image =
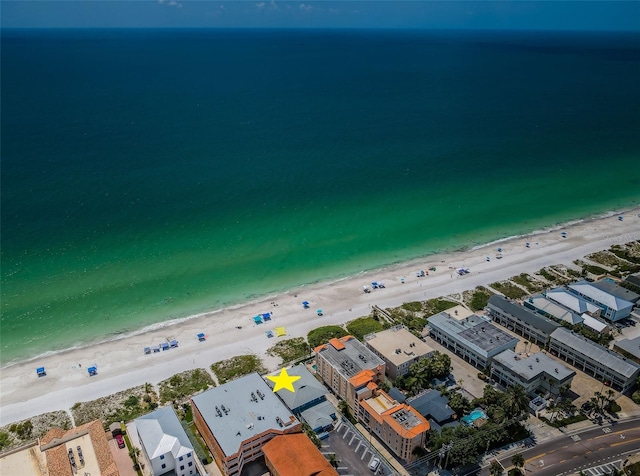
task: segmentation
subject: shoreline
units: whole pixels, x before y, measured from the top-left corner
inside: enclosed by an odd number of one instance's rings
[[[373,304],[383,308],[398,306],[404,302],[428,299],[460,292],[526,272],[534,272],[547,265],[568,263],[587,254],[609,248],[613,244],[620,244],[640,239],[640,208],[633,208],[620,212],[610,212],[564,224],[558,224],[537,232],[511,237],[462,250],[438,253],[337,279],[296,287],[282,293],[267,295],[249,302],[156,324],[110,340],[39,356],[4,366],[0,377],[1,425],[49,411],[68,409],[76,402],[90,400],[148,382],[155,384],[179,372],[196,368],[209,368],[214,362],[249,352],[258,355],[269,370],[275,370],[280,360],[265,355],[266,350],[277,342],[277,338],[266,338],[265,331],[281,326],[287,328],[287,337],[305,337],[310,330],[324,325],[341,324],[368,314]],[[179,348],[145,356],[143,348],[164,341],[168,338],[176,338],[179,342]],[[362,286],[376,280],[385,282],[386,288],[368,294],[362,293]],[[251,317],[264,312],[273,312],[273,321],[255,326]],[[503,259],[486,261],[485,256],[494,254],[498,242],[503,249]],[[416,271],[435,266],[437,271],[424,278],[416,278]],[[470,267],[471,274],[460,277],[452,269],[461,266]],[[96,364],[99,375],[89,378],[85,368]],[[48,375],[40,379],[36,377],[35,368],[45,366]],[[203,331],[209,338],[203,342],[198,342],[196,335]],[[305,300],[311,301],[311,309],[303,309],[300,303]],[[568,232],[567,238],[562,238],[558,232],[561,228]],[[324,309],[324,316],[316,317],[316,308]],[[526,241],[531,241],[531,248],[524,247]],[[625,217],[623,221],[618,221],[619,214]],[[405,283],[399,281],[404,275]]]
[[[581,224],[600,220],[615,216],[626,215],[636,216],[640,211],[640,207],[630,207],[615,211],[609,211],[577,219],[557,223],[544,228],[536,229],[529,233],[511,235],[503,238],[496,239],[486,243],[450,248],[406,260],[402,260],[333,279],[318,280],[306,284],[298,285],[286,290],[276,291],[266,294],[257,296],[247,301],[236,302],[216,309],[210,309],[180,317],[173,317],[136,329],[119,333],[107,334],[71,347],[44,352],[31,357],[23,358],[0,365],[0,370],[5,370],[15,366],[35,362],[41,359],[48,359],[67,352],[80,351],[99,345],[114,343],[122,340],[184,324],[192,320],[212,317],[226,311],[231,311],[277,299],[287,295],[306,292],[317,287],[332,286],[344,281],[354,280],[362,276],[372,273],[384,273],[399,268],[403,268],[414,264],[419,267],[421,261],[428,260],[433,257],[478,251],[515,240],[527,238],[531,239],[551,232]]]

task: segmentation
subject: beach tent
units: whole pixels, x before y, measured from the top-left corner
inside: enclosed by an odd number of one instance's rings
[[[36,369],[37,375],[39,377],[46,376],[46,372],[44,367],[41,367]]]
[[[174,339],[170,341],[169,344],[171,348],[177,348],[178,346],[178,341]]]
[[[258,325],[263,323],[262,318],[259,314],[258,316],[253,317],[255,324],[259,324]]]
[[[93,366],[87,369],[89,376],[92,376],[97,375],[97,367]]]
[[[151,348],[149,347],[144,347],[144,354],[150,354],[151,352]]]
[[[266,331],[265,333],[268,338],[270,338],[274,337],[274,335],[272,331],[270,330]]]
[[[156,346],[152,346],[152,350],[155,354],[155,352],[160,352],[160,346],[158,345],[154,345]]]
[[[302,304],[304,309],[308,309],[310,307],[310,303],[307,301],[303,301]]]
[[[165,342],[164,342],[160,344],[161,349],[164,351],[169,349],[169,343]]]
[[[317,309],[317,311],[316,311],[318,316],[322,316],[323,314],[323,310],[321,309]]]
[[[277,337],[283,336],[286,335],[286,331],[285,327],[276,327],[274,330]]]
[[[199,341],[205,341],[206,339],[206,337],[204,333],[201,333],[197,334],[197,337]]]
[[[385,282],[379,282],[378,285],[379,288],[384,288],[386,287],[384,283]]]
[[[373,289],[377,289],[378,287],[378,283],[376,282],[372,282],[371,285]]]
[[[264,321],[268,321],[271,320],[271,313],[264,313],[261,315]]]

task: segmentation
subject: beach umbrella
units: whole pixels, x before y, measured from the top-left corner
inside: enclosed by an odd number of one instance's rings
[[[276,327],[274,330],[277,337],[283,336],[286,335],[286,331],[285,327]]]
[[[321,309],[317,309],[317,311],[316,311],[318,316],[322,316],[323,314],[323,310]]]
[[[305,309],[308,308],[309,308],[309,304],[311,304],[307,301],[303,301],[302,304]]]

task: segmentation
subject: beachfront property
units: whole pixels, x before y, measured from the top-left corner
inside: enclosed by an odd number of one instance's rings
[[[373,391],[384,378],[385,362],[359,341],[352,336],[347,336],[340,338],[333,338],[326,344],[318,346],[315,350],[316,356],[315,360],[317,373],[323,381],[336,395],[345,400],[353,412],[357,414],[358,400],[371,396]]]
[[[262,447],[269,441],[279,435],[301,432],[301,423],[286,407],[258,373],[251,373],[191,398],[194,423],[214,457],[216,463],[224,476],[239,475],[245,465],[263,456]]]
[[[446,310],[429,318],[427,326],[431,337],[460,356],[465,360],[481,369],[489,366],[492,358],[504,350],[515,348],[519,340],[511,335],[495,326],[489,321],[476,315],[460,320],[453,318]]]
[[[300,378],[295,384],[295,393],[285,389],[278,390],[276,393],[293,414],[306,423],[317,433],[333,429],[334,422],[337,420],[336,409],[326,398],[328,391],[326,387],[314,377],[304,365],[297,365],[287,370],[288,376],[299,376]],[[272,388],[276,385],[270,380],[266,380],[267,385]],[[279,371],[278,372],[271,375],[278,375]]]
[[[516,353],[512,350],[507,350],[494,357],[491,367],[491,378],[506,387],[521,385],[529,395],[540,394],[544,396],[548,394],[559,396],[561,387],[569,388],[576,372],[545,354],[540,352],[529,355]]]
[[[100,420],[95,420],[75,428],[68,430],[55,428],[46,433],[40,440],[0,458],[0,474],[5,475],[56,476],[72,476],[86,474],[94,476],[119,476],[119,472],[110,450],[106,434]]]
[[[399,376],[407,375],[411,365],[421,359],[430,357],[433,353],[433,348],[415,336],[404,326],[399,325],[376,333],[369,334],[364,336],[364,344],[375,354],[384,360],[386,369],[385,373],[388,378],[394,380]]]
[[[372,395],[359,401],[357,417],[369,432],[375,434],[380,441],[398,457],[407,462],[411,461],[417,457],[413,453],[414,448],[422,448],[426,440],[426,434],[430,427],[428,421],[411,406],[396,401],[385,392],[380,389],[375,389]]]
[[[623,356],[634,361],[635,362],[640,364],[640,336],[632,339],[623,339],[619,341],[614,343],[613,350],[619,353]]]
[[[305,434],[298,433],[294,434],[277,436],[263,446],[263,450],[265,458],[265,462],[271,476],[336,476],[339,474],[320,451]]]
[[[419,413],[429,422],[430,429],[440,431],[443,427],[456,426],[460,424],[457,418],[456,412],[449,407],[449,399],[438,391],[434,389],[430,389],[416,396],[407,399],[406,403],[416,410]]]
[[[544,346],[548,343],[552,332],[562,325],[544,316],[513,302],[502,296],[494,295],[489,298],[487,309],[488,316],[494,321],[507,328],[521,335],[527,340]]]
[[[197,467],[197,458],[192,445],[185,432],[172,406],[161,408],[134,420],[134,425],[144,454],[151,466],[150,468],[152,476],[159,476],[170,472],[176,476],[189,476],[199,474]]]
[[[640,374],[640,365],[582,336],[576,334],[567,329],[560,327],[552,333],[549,345],[550,352],[554,355],[559,357],[588,374],[602,381],[614,389],[624,393],[633,387],[635,380]]]
[[[611,281],[606,279],[596,283],[582,281],[568,285],[567,289],[572,293],[601,308],[601,317],[614,322],[624,319],[629,317],[634,305],[633,302],[626,300],[624,296],[630,296],[633,298],[638,295],[628,290],[621,288]]]
[[[608,333],[610,330],[609,326],[601,320],[592,316],[588,311],[581,314],[576,313],[573,309],[560,304],[562,301],[575,304],[582,308],[584,303],[589,307],[594,307],[598,310],[594,315],[599,315],[600,308],[586,301],[580,302],[581,298],[570,293],[561,288],[549,292],[547,296],[542,295],[532,296],[523,302],[524,307],[532,310],[546,317],[565,322],[570,325],[582,325],[589,328],[598,334]],[[550,299],[551,295],[556,299]]]

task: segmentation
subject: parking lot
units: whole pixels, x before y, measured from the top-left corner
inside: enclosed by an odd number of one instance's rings
[[[338,464],[338,473],[341,475],[363,475],[367,474],[386,475],[393,474],[391,470],[386,464],[383,458],[380,457],[370,443],[364,439],[362,435],[348,423],[340,422],[328,438],[322,441],[323,445],[321,451],[324,453],[335,453]],[[374,456],[379,458],[381,462],[379,467],[375,473],[368,468],[368,466]]]

